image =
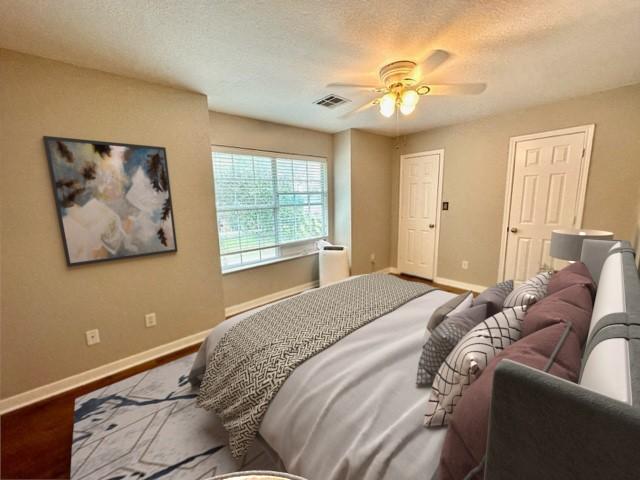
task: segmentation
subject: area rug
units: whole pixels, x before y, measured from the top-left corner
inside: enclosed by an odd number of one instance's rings
[[[214,414],[196,407],[197,390],[188,383],[188,375],[195,353],[172,362],[139,374],[77,398],[75,404],[71,468],[71,479],[140,480],[203,479],[216,475],[242,470],[277,469],[268,454],[256,444],[249,453],[244,464],[237,465],[228,448],[226,433]]]

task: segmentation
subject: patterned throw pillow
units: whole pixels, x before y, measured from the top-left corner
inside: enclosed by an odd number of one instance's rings
[[[487,318],[485,304],[469,308],[456,314],[450,314],[436,327],[423,347],[419,363],[417,377],[417,386],[422,387],[431,385],[432,381],[438,370],[449,354],[462,338],[473,328]]]
[[[552,273],[553,272],[541,272],[514,289],[507,297],[504,302],[504,308],[530,305],[542,299],[547,294],[547,290]]]
[[[436,374],[428,402],[424,423],[425,427],[440,427],[448,424],[448,418],[454,411],[456,405],[465,391],[480,375],[490,361],[505,348],[518,340],[521,336],[522,322],[526,309],[525,305],[507,309],[487,319],[468,332],[448,356]]]
[[[471,291],[467,291],[453,298],[442,305],[435,310],[428,321],[426,333],[433,331],[444,319],[447,315],[459,312],[470,307],[473,300],[473,295]]]
[[[487,315],[490,316],[495,314],[503,310],[503,306],[506,298],[512,292],[514,287],[513,280],[507,280],[488,288],[478,295],[473,301],[473,305],[487,304]]]

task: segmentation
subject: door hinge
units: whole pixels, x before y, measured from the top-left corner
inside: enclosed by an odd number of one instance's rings
[[[583,147],[582,152],[582,157],[580,158],[584,159],[585,157],[586,152],[586,148]]]

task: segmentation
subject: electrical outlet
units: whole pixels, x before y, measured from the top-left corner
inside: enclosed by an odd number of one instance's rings
[[[154,327],[157,325],[156,314],[154,313],[150,313],[145,315],[145,324],[147,328]]]
[[[91,346],[100,343],[100,338],[99,331],[98,329],[94,329],[92,330],[86,331],[85,336],[86,334],[86,342],[88,346]]]
[[[463,260],[462,263],[462,269],[467,270],[469,267],[469,262],[467,260]]]
[[[370,263],[375,263],[376,258],[375,257],[375,253],[371,253],[370,256]]]

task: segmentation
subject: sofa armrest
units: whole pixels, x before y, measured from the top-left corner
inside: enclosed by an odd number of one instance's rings
[[[494,377],[485,472],[485,480],[569,480],[640,479],[640,410],[627,404],[609,398],[586,389],[578,385],[509,360],[504,360],[498,365]]]

